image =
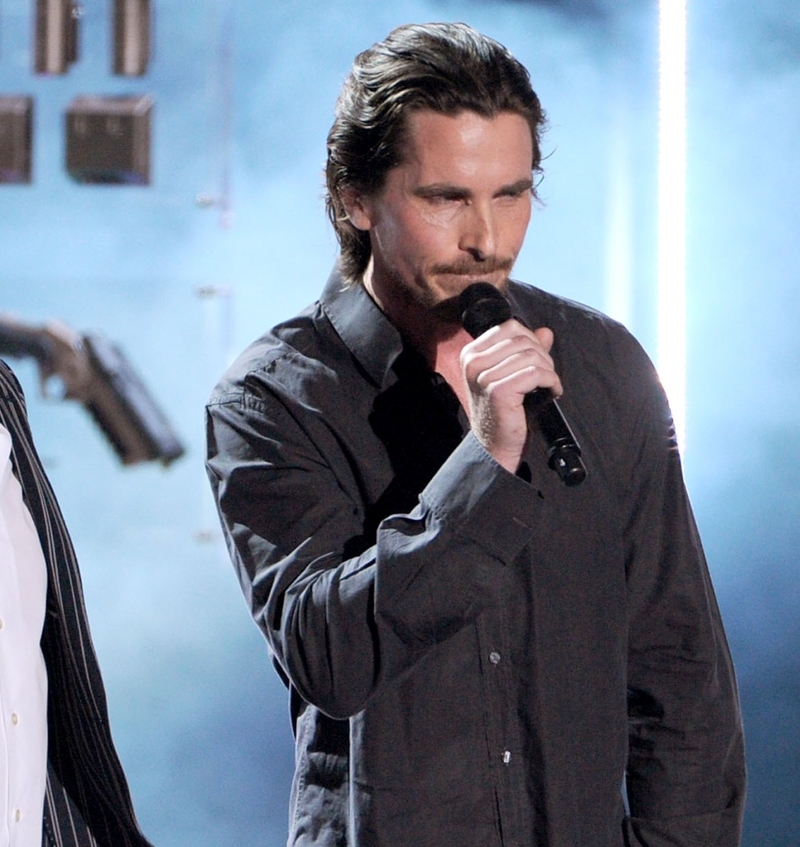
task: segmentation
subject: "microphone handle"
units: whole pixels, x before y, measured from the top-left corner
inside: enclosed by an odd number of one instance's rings
[[[540,430],[547,446],[545,457],[549,467],[556,472],[564,484],[569,487],[577,485],[584,481],[587,475],[587,470],[581,458],[581,449],[557,401],[548,390],[538,389],[525,396],[524,405],[530,421]]]

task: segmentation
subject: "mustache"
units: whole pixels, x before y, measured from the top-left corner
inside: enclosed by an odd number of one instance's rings
[[[429,270],[430,275],[445,275],[474,276],[493,273],[498,271],[509,272],[513,266],[514,260],[510,258],[503,258],[492,256],[483,260],[477,261],[464,260],[453,264],[435,264]]]

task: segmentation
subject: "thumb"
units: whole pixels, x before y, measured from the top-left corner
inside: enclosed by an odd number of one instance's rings
[[[552,347],[554,339],[554,335],[551,329],[547,327],[543,327],[533,330],[534,334],[539,342],[548,354]]]

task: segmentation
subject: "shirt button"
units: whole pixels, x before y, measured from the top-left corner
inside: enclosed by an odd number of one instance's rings
[[[0,630],[2,630],[4,625],[2,617],[0,617]]]
[[[501,655],[496,651],[492,651],[489,656],[490,662],[495,665],[499,663],[501,659]]]
[[[18,822],[21,820],[21,810],[16,808],[15,813],[15,821]]]
[[[509,764],[511,760],[511,755],[512,755],[510,751],[506,750],[503,754],[502,756],[502,760],[505,765]]]
[[[18,725],[19,719],[17,714],[16,713],[12,713],[11,718],[12,723],[14,726]]]

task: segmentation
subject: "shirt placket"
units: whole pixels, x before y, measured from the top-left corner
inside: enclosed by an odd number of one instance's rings
[[[477,629],[483,692],[487,750],[502,847],[531,847],[524,842],[521,815],[521,800],[524,796],[525,785],[521,738],[521,730],[514,706],[509,681],[513,670],[509,664],[511,654],[501,614],[494,613],[481,616],[476,624]]]

